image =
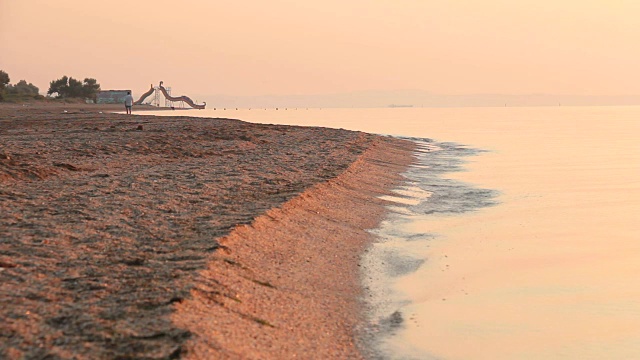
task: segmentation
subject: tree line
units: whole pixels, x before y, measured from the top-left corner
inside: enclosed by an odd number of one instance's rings
[[[64,75],[62,78],[51,81],[46,95],[51,98],[61,99],[68,98],[79,98],[96,100],[96,96],[100,89],[100,85],[95,78],[86,78],[82,81]],[[10,78],[7,72],[0,70],[0,101],[21,101],[31,99],[42,99],[46,98],[39,93],[39,88],[31,83],[27,83],[26,80],[21,80],[13,85],[10,82]]]

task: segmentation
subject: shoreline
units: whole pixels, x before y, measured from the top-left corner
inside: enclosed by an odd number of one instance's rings
[[[11,357],[46,355],[85,358],[94,356],[199,357],[308,357],[309,352],[324,358],[361,357],[362,345],[356,337],[366,332],[358,259],[372,237],[366,230],[375,227],[383,214],[385,201],[378,199],[400,181],[403,170],[412,160],[412,142],[357,132],[334,129],[252,124],[234,120],[178,118],[111,114],[94,105],[75,104],[63,113],[60,106],[24,107],[12,104],[0,106],[0,181],[8,186],[1,192],[0,277],[4,284],[0,299],[3,319],[11,319],[1,327],[3,340],[0,355]],[[200,321],[206,315],[216,323]]]
[[[19,102],[0,102],[0,109],[29,110],[42,111],[58,109],[87,112],[89,113],[102,111],[119,112],[125,111],[124,104],[113,103],[107,104],[87,104],[82,102],[72,101],[67,102],[60,100],[56,100],[52,101],[28,101],[17,103]],[[143,112],[150,111],[191,110],[196,110],[194,109],[184,108],[158,107],[144,104],[142,105],[134,105],[133,107],[134,111],[139,111]]]
[[[187,344],[187,358],[310,358],[350,358],[362,358],[373,350],[364,348],[363,338],[369,330],[362,300],[364,294],[359,260],[374,237],[366,230],[377,226],[386,212],[384,207],[388,202],[377,197],[389,192],[402,178],[400,174],[412,160],[412,143],[403,140],[380,138],[345,171],[336,178],[314,186],[288,202],[261,215],[251,224],[237,227],[227,236],[219,240],[225,249],[214,255],[189,299],[177,305],[174,321],[195,334]],[[231,318],[219,319],[212,309],[226,308]],[[216,278],[215,285],[209,281]]]

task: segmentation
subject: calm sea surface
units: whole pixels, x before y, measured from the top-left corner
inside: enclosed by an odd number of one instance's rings
[[[639,359],[640,352],[640,107],[542,107],[538,108],[454,108],[224,110],[187,111],[184,115],[235,118],[251,122],[332,127],[415,138],[420,145],[415,164],[407,173],[407,183],[398,189],[389,217],[374,231],[380,239],[364,257],[367,272],[363,279],[371,291],[372,322],[381,328],[376,347],[391,359]],[[177,112],[158,112],[158,115],[177,115]]]

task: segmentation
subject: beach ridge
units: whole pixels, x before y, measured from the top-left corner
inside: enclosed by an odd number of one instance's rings
[[[193,335],[187,344],[186,359],[213,358],[362,358],[358,335],[364,323],[359,258],[373,237],[366,230],[376,226],[384,215],[386,202],[378,198],[402,180],[400,174],[412,161],[413,142],[389,138],[379,138],[342,173],[335,178],[311,187],[298,196],[256,218],[252,224],[238,226],[227,236],[219,240],[223,248],[214,254],[206,269],[202,271],[189,299],[176,305],[177,309],[172,318],[180,327],[188,329]],[[227,315],[220,317],[220,309]]]

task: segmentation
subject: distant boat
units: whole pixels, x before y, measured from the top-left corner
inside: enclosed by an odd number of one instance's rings
[[[406,105],[396,104],[392,104],[387,106],[390,108],[402,108],[413,107],[413,105]]]

